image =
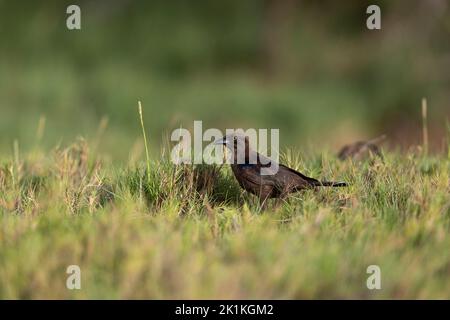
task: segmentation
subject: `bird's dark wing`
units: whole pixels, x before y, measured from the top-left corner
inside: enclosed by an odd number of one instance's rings
[[[240,186],[244,189],[256,195],[262,199],[273,196],[274,184],[272,180],[267,178],[267,176],[261,176],[260,171],[261,167],[256,164],[251,165],[232,165],[232,169],[235,176]]]
[[[280,169],[281,175],[286,176],[285,180],[286,179],[290,179],[289,185],[292,189],[289,190],[294,191],[298,191],[305,188],[322,186],[323,187],[329,186],[330,187],[340,187],[347,186],[347,183],[343,182],[324,181],[320,181],[314,178],[308,177],[297,171],[283,165],[280,165]]]
[[[313,178],[309,177],[308,177],[297,171],[284,165],[280,164],[279,167],[279,172],[284,175],[287,175],[290,179],[294,179],[298,184],[305,185],[303,186],[309,185],[314,186],[321,182]]]
[[[262,176],[261,174],[261,170],[262,166],[259,164],[254,164],[250,165],[237,165],[235,168],[235,173],[236,173],[241,177],[246,180],[254,184],[261,185],[261,184],[274,186],[274,182],[270,179],[265,179],[266,176]]]
[[[283,193],[290,192],[302,189],[313,186],[320,185],[320,182],[317,180],[306,176],[301,173],[282,164],[278,164],[278,167],[274,166],[275,162],[271,159],[263,155],[258,153],[258,163],[255,169],[260,174],[261,168],[265,168],[266,172],[273,174],[264,175],[264,183],[272,185],[278,192]]]

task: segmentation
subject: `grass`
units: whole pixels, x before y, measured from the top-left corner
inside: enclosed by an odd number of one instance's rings
[[[438,6],[423,6],[406,15],[402,5],[382,3],[390,18],[383,21],[383,32],[367,32],[364,21],[365,5],[327,4],[328,10],[308,0],[290,12],[278,29],[265,1],[227,1],[219,5],[201,0],[195,4],[115,1],[115,6],[82,5],[82,31],[68,32],[64,2],[27,3],[0,1],[0,30],[15,30],[3,33],[0,45],[0,240],[0,298],[450,298],[449,203],[450,128],[448,122],[448,67],[448,11],[437,14]],[[158,150],[161,135],[181,127],[191,129],[194,120],[202,120],[205,128],[280,128],[285,163],[313,177],[350,181],[349,188],[322,189],[294,195],[280,207],[261,211],[253,196],[242,193],[228,167],[175,166],[168,161],[168,147]],[[385,132],[392,147],[422,143],[422,148],[405,152],[386,152],[383,161],[341,162],[329,150],[355,140],[375,138]],[[75,264],[82,268],[82,290],[69,291],[66,287],[66,267]],[[366,287],[368,265],[379,264],[382,274],[382,290],[369,291]],[[136,97],[144,101],[145,123],[141,112],[140,125],[134,111]],[[315,147],[297,150],[290,147],[309,144]],[[419,107],[422,96],[422,137]],[[84,138],[71,144],[80,133]]]
[[[209,166],[175,166],[163,157],[146,163],[131,163],[120,167],[101,160],[89,152],[89,144],[81,139],[67,148],[58,147],[46,154],[38,150],[22,155],[17,145],[11,158],[2,158],[0,171],[0,298],[158,298],[296,298],[433,298],[450,299],[450,218],[449,175],[450,159],[445,155],[425,155],[413,150],[406,154],[386,151],[384,159],[370,159],[362,162],[338,161],[334,155],[287,150],[283,162],[314,176],[350,181],[351,186],[347,188],[313,190],[294,195],[280,207],[260,212],[257,201],[239,189],[229,168]],[[82,273],[81,290],[67,290],[66,285],[66,267],[79,264]],[[366,285],[368,265],[380,265],[382,290],[368,290]]]

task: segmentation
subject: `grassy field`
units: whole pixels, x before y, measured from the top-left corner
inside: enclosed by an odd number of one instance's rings
[[[22,155],[17,144],[13,154],[2,158],[0,169],[0,298],[315,298],[450,298],[450,238],[449,155],[425,156],[419,148],[404,154],[386,151],[383,159],[374,159],[362,162],[340,161],[331,153],[306,150],[290,150],[283,155],[283,162],[313,176],[348,181],[352,186],[345,188],[312,190],[292,196],[282,206],[261,211],[253,197],[241,192],[228,167],[176,166],[158,155],[150,162],[150,172],[146,172],[146,162],[134,162],[118,167],[88,151],[94,144],[79,140],[69,147],[59,147],[45,153],[38,149]],[[66,285],[66,267],[74,264],[81,267],[81,290],[67,290]],[[378,265],[382,271],[381,290],[368,290],[366,285],[368,265]]]
[[[377,1],[382,10],[382,30],[366,29],[368,1],[238,1],[98,1],[80,0],[82,30],[68,30],[66,25],[68,1],[54,0],[27,2],[0,0],[0,237],[0,298],[450,298],[450,124],[450,41],[450,6],[444,1]],[[282,206],[261,210],[255,198],[241,191],[227,166],[175,166],[168,160],[170,150],[165,138],[181,126],[192,131],[195,120],[201,120],[204,128],[232,128],[279,129],[283,162],[313,177],[350,182],[349,188],[311,190],[291,196]],[[384,157],[360,162],[338,160],[335,153],[345,144],[374,138],[385,134]],[[79,265],[82,273],[81,290],[66,289],[67,266]],[[368,265],[377,265],[381,268],[382,290],[369,290],[366,285]],[[151,161],[146,161],[136,103],[142,100]],[[423,123],[427,123],[427,152],[421,149]],[[427,118],[421,114],[421,99],[427,100]]]

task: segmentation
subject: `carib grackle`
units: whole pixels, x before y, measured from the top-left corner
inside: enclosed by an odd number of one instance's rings
[[[308,177],[297,171],[281,164],[277,166],[273,166],[272,160],[255,151],[250,148],[248,137],[240,134],[230,134],[214,142],[216,144],[225,145],[232,153],[231,168],[240,186],[247,191],[256,195],[260,200],[262,206],[268,198],[285,198],[288,194],[310,188],[326,186],[333,187],[342,187],[348,184],[344,182],[337,182],[321,181]],[[263,175],[261,173],[262,168],[273,171],[269,174]],[[245,151],[245,155],[240,158],[237,153]],[[245,161],[236,161],[241,158]],[[249,161],[252,159],[256,159],[256,161]]]

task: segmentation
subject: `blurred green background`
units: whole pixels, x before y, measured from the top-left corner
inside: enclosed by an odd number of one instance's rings
[[[420,143],[421,131],[420,103],[423,96],[428,98],[431,144],[434,150],[440,150],[450,112],[450,3],[444,0],[410,1],[254,1],[136,1],[119,0],[99,1],[22,1],[0,0],[0,153],[11,153],[14,139],[19,141],[21,151],[32,148],[38,143],[46,148],[70,142],[78,135],[99,141],[99,149],[113,159],[126,160],[141,136],[136,103],[141,99],[151,146],[158,147],[164,135],[181,126],[191,128],[194,120],[204,120],[204,128],[280,128],[281,146],[301,147],[305,144],[337,150],[342,144],[387,133],[390,146],[408,146]],[[382,29],[371,31],[366,28],[366,8],[370,3],[381,6]],[[81,6],[81,30],[71,31],[66,28],[66,8],[70,3]],[[108,121],[101,140],[97,134]]]

